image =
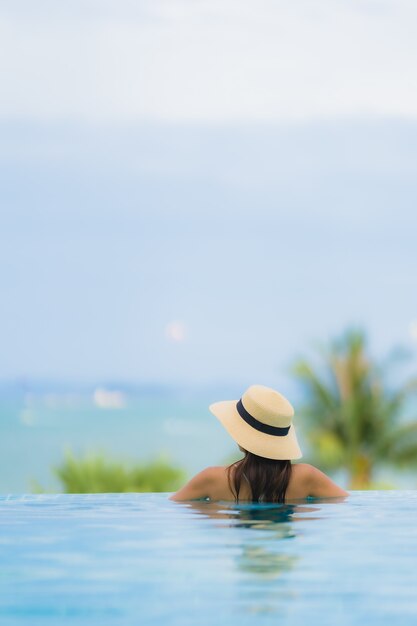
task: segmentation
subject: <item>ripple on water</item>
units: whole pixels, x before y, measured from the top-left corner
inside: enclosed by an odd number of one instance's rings
[[[169,501],[166,494],[38,495],[0,496],[0,622],[2,626],[69,623],[73,626],[160,624],[166,626],[180,625],[257,625],[261,624],[310,625],[391,625],[394,618],[402,626],[415,625],[417,621],[417,524],[417,493],[412,491],[395,492],[354,492],[344,501],[317,501],[283,505],[216,503],[202,501],[183,503]]]

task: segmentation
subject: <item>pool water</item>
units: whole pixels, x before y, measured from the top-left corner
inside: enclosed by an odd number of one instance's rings
[[[170,626],[229,625],[352,625],[405,626],[417,624],[417,491],[374,492],[354,492],[343,502],[313,500],[295,505],[260,505],[200,502],[181,503],[169,501],[166,494],[55,495],[0,496],[0,626],[34,625],[159,625]]]

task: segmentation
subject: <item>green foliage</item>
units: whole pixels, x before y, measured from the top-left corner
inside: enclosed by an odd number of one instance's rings
[[[302,413],[304,425],[311,444],[313,457],[312,461],[329,470],[343,467],[349,469],[352,487],[365,488],[371,484],[373,469],[378,465],[392,465],[398,467],[417,464],[417,420],[405,424],[403,418],[405,406],[410,397],[417,389],[417,381],[413,380],[395,390],[390,389],[386,381],[387,370],[401,354],[397,353],[383,366],[372,361],[367,352],[366,338],[363,331],[352,328],[319,352],[320,361],[316,366],[303,358],[295,363],[293,370],[305,393],[306,403]]]
[[[129,467],[122,463],[106,459],[100,455],[86,456],[82,458],[77,458],[68,451],[63,462],[57,467],[53,469],[54,474],[58,477],[65,493],[108,493],[131,492],[166,492],[175,490],[185,481],[185,474],[183,470],[172,465],[164,459],[158,459],[146,464],[139,464]]]

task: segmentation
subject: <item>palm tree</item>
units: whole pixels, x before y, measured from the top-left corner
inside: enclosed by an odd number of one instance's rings
[[[417,380],[411,381],[392,391],[386,382],[387,367],[402,353],[393,353],[386,363],[380,366],[373,362],[367,353],[366,337],[363,331],[351,328],[326,348],[320,350],[321,362],[318,368],[304,359],[297,361],[293,369],[305,392],[306,405],[302,413],[308,437],[312,445],[313,460],[328,470],[343,468],[349,471],[351,488],[362,489],[370,486],[374,468],[379,465],[389,465],[401,468],[412,464],[417,466],[417,421],[404,420],[404,412],[411,395],[417,388]]]

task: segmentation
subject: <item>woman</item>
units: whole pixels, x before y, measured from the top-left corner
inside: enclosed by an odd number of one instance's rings
[[[336,485],[331,479],[318,469],[311,465],[302,463],[292,465],[291,461],[302,457],[292,420],[294,413],[293,407],[284,396],[271,388],[260,385],[252,385],[245,392],[240,400],[216,402],[208,408],[213,413],[245,454],[244,458],[229,466],[208,467],[196,475],[183,487],[169,498],[178,501],[204,499],[219,501],[285,502],[302,499],[309,497],[328,498],[347,496],[348,493]]]

